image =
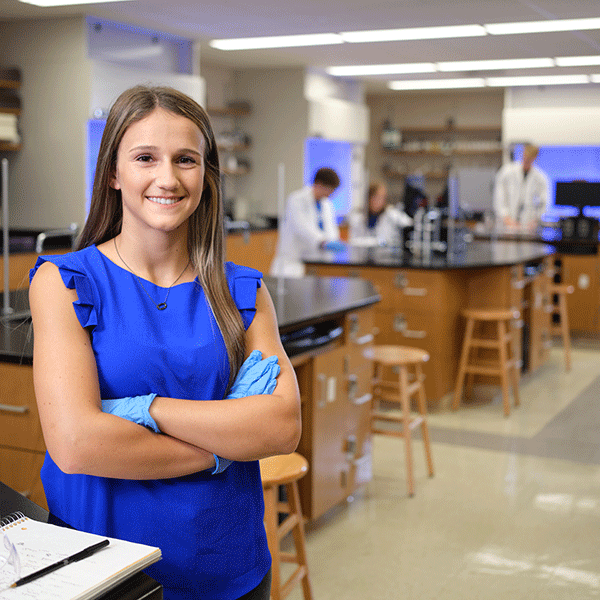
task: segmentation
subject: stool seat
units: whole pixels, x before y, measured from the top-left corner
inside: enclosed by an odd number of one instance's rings
[[[363,354],[365,358],[378,362],[387,366],[402,365],[409,365],[421,362],[425,362],[429,360],[429,355],[426,351],[412,347],[389,345],[381,345],[366,349]]]
[[[370,416],[371,423],[370,428],[371,433],[405,438],[405,455],[408,495],[412,497],[414,493],[413,459],[412,450],[412,430],[420,425],[429,475],[433,476],[434,472],[426,414],[426,401],[423,383],[424,379],[422,365],[429,360],[429,354],[422,349],[411,347],[391,345],[379,345],[367,348],[362,352],[365,359],[373,361],[374,375],[372,382],[372,404]],[[401,405],[401,416],[387,410],[381,410],[381,400]],[[384,379],[384,368],[396,367],[398,371],[397,379]],[[419,415],[415,417],[411,415],[410,400],[416,395]],[[401,429],[394,428],[393,424],[399,424]],[[383,421],[387,426],[377,424]]]
[[[259,461],[263,488],[276,485],[283,485],[299,479],[307,473],[308,469],[308,461],[300,454],[295,452],[287,455],[280,455],[264,458]]]
[[[287,455],[280,455],[264,458],[259,461],[265,506],[265,526],[268,544],[272,559],[272,575],[271,598],[275,600],[281,600],[287,596],[297,584],[302,584],[304,600],[313,600],[307,562],[304,531],[304,522],[297,482],[308,472],[308,461],[301,455],[295,452]],[[295,548],[295,553],[281,551],[280,541],[290,533],[292,534]],[[283,562],[296,564],[294,572],[282,583],[281,566]],[[284,486],[286,499],[279,501],[280,486]],[[281,522],[279,518],[281,513],[287,515]]]
[[[487,308],[483,309],[469,308],[461,311],[462,316],[466,318],[466,329],[465,333],[452,405],[452,410],[457,410],[460,404],[466,377],[468,391],[472,389],[474,375],[496,376],[500,378],[502,393],[504,415],[508,417],[510,413],[509,390],[509,379],[512,385],[515,406],[519,406],[518,375],[519,363],[517,359],[514,344],[515,340],[511,329],[510,322],[520,317],[520,312],[515,309],[505,309]],[[495,329],[495,338],[482,334],[489,329]],[[473,336],[477,326],[481,331],[478,337]],[[481,355],[482,351],[487,353],[488,360],[484,359],[486,355]],[[490,353],[494,359],[490,361]]]
[[[510,309],[484,309],[470,308],[461,310],[461,315],[468,319],[471,318],[480,321],[505,321],[520,318],[520,313],[518,310]]]

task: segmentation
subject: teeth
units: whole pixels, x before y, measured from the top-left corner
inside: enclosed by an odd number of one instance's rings
[[[153,197],[147,197],[150,201],[165,205],[169,205],[174,204],[180,200],[180,198],[173,198]]]

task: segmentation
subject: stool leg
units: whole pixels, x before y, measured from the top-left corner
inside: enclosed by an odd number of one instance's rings
[[[520,379],[519,365],[518,358],[516,353],[514,339],[516,334],[514,328],[509,335],[508,333],[508,349],[510,356],[511,367],[510,372],[512,383],[514,402],[515,407],[520,405],[519,385]],[[513,328],[513,323],[508,321],[508,328]]]
[[[431,478],[434,474],[434,471],[427,420],[427,410],[425,393],[424,389],[422,368],[421,364],[416,364],[416,375],[417,379],[420,383],[417,393],[417,397],[420,415],[422,416],[421,429],[429,475]]]
[[[265,513],[265,522],[268,546],[272,557],[272,579],[271,596],[272,600],[282,600],[281,591],[280,558],[280,549],[278,531],[278,513],[277,509],[278,497],[278,486],[271,486],[264,489]]]
[[[497,326],[499,349],[500,372],[502,393],[504,411],[504,415],[508,417],[510,413],[510,407],[508,383],[508,367],[507,344],[505,323],[502,321],[498,321]]]
[[[295,481],[286,485],[287,498],[290,509],[290,514],[294,514],[298,515],[298,523],[292,528],[298,563],[302,571],[301,579],[302,583],[304,600],[312,600],[313,598],[308,569],[303,519],[297,482]]]
[[[463,343],[459,368],[452,406],[452,410],[457,410],[460,404],[465,375],[469,356],[474,325],[473,319],[469,318],[467,320],[465,337]]]
[[[411,498],[414,494],[413,460],[412,453],[412,438],[410,424],[410,399],[408,395],[408,377],[406,365],[401,365],[399,375],[399,385],[400,399],[402,411],[402,416],[403,436],[405,440],[405,455],[407,474],[407,480],[408,494]]]
[[[571,368],[571,344],[567,310],[566,297],[564,293],[560,293],[559,298],[560,324],[563,344],[565,355],[565,366],[567,373]]]

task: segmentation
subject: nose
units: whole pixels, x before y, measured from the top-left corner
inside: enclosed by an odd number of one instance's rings
[[[170,161],[165,160],[160,163],[156,172],[156,184],[163,189],[174,189],[178,186],[179,182],[175,165]]]

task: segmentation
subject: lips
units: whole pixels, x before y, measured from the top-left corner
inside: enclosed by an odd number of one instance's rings
[[[178,202],[183,198],[181,197],[147,197],[148,200],[152,202],[164,205],[170,205],[174,204]]]

